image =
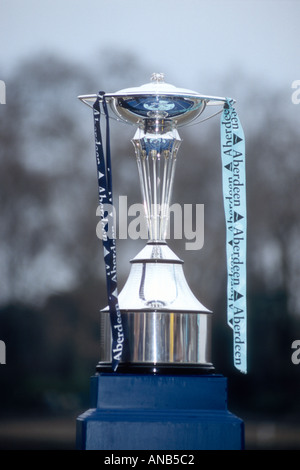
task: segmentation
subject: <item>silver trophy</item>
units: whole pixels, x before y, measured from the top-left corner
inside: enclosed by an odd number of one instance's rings
[[[171,198],[177,155],[181,142],[178,129],[198,119],[208,107],[216,107],[217,112],[213,111],[207,118],[200,117],[201,121],[221,112],[226,98],[201,95],[193,91],[176,87],[165,82],[163,74],[154,73],[151,78],[151,82],[139,87],[124,89],[114,93],[106,93],[105,98],[114,117],[137,127],[132,141],[134,146],[149,238],[145,247],[130,261],[131,265],[129,276],[118,298],[120,311],[127,326],[128,351],[119,364],[119,371],[148,373],[178,373],[182,372],[205,373],[214,370],[210,356],[211,320],[212,312],[203,305],[193,294],[186,281],[183,269],[183,261],[177,257],[167,244],[166,239]],[[100,347],[100,360],[97,367],[98,371],[110,371],[112,357],[111,350],[112,336],[108,307],[101,310]],[[91,107],[97,95],[83,95],[78,98]]]

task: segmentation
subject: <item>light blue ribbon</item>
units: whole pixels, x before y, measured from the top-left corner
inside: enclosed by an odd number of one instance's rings
[[[227,99],[224,105],[221,121],[221,144],[222,166],[223,195],[226,226],[227,283],[227,322],[233,331],[233,357],[234,365],[240,372],[247,373],[247,286],[246,263],[247,233],[246,190],[245,147],[244,133],[236,111],[233,105],[233,100]]]

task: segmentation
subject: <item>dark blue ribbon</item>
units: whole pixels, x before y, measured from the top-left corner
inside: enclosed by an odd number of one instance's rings
[[[117,275],[116,252],[116,240],[114,228],[114,221],[111,164],[109,117],[104,91],[99,93],[93,107],[96,156],[96,160],[98,177],[98,183],[100,214],[102,230],[102,237],[106,275],[107,292],[112,334],[112,370],[116,371],[123,354],[125,342],[125,335],[123,321],[118,302]],[[101,130],[101,104],[104,111],[106,128],[105,149],[104,151]]]

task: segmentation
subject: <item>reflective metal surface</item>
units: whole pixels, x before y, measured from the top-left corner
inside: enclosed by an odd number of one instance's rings
[[[134,145],[136,156],[141,189],[146,219],[148,227],[149,239],[152,241],[164,241],[166,237],[169,215],[169,209],[173,185],[177,153],[181,142],[179,135],[177,130],[167,131],[164,129],[153,130],[145,133],[142,129],[138,129],[132,141]]]
[[[127,342],[129,349],[127,354],[122,360],[127,363],[136,364],[161,364],[173,366],[180,364],[203,366],[210,365],[210,332],[211,312],[199,302],[190,289],[185,278],[182,265],[183,263],[166,244],[157,244],[149,242],[131,262],[131,271],[124,287],[119,295],[119,305],[124,321],[127,326]],[[101,346],[100,363],[109,363],[111,359],[111,330],[109,314],[107,308],[101,312],[100,342]]]
[[[139,126],[145,125],[145,121],[152,118],[168,120],[178,128],[196,119],[203,113],[207,106],[220,106],[221,110],[226,98],[201,94],[192,90],[176,87],[164,81],[164,74],[160,73],[153,73],[150,82],[140,86],[123,89],[113,93],[106,93],[105,97],[108,102],[113,113],[117,118],[125,122]],[[79,99],[89,106],[92,107],[97,97],[95,94],[78,96]]]
[[[105,98],[115,118],[138,127],[132,140],[135,148],[139,177],[149,236],[149,243],[131,262],[130,274],[124,287],[118,296],[119,308],[126,326],[127,350],[121,362],[133,365],[193,366],[206,368],[212,366],[210,360],[210,323],[211,313],[194,295],[188,285],[183,272],[182,262],[165,243],[169,220],[169,211],[177,154],[181,141],[177,128],[193,121],[203,113],[207,106],[219,106],[221,110],[226,98],[202,95],[194,91],[176,87],[164,82],[164,75],[160,73],[152,76],[150,82],[138,87],[125,89],[112,93],[105,93]],[[112,333],[108,308],[101,311],[101,344],[100,365],[111,364]],[[90,106],[94,105],[97,95],[83,95],[78,98]]]
[[[130,273],[125,285],[119,295],[119,307],[122,312],[147,311],[151,312],[154,309],[160,312],[176,312],[211,313],[208,309],[199,302],[190,289],[185,278],[183,270],[182,262],[166,244],[153,244],[149,243],[131,262],[131,268]]]
[[[122,313],[128,325],[128,330],[129,350],[127,356],[121,358],[123,362],[135,364],[163,364],[174,366],[181,364],[203,366],[211,365],[210,358],[210,336],[211,314],[179,313],[150,311],[148,312],[136,312]],[[111,333],[109,312],[101,312],[100,343],[100,364],[111,363]]]

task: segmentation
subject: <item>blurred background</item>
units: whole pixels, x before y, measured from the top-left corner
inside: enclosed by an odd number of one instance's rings
[[[226,283],[225,228],[222,197],[219,117],[179,131],[183,141],[179,153],[172,202],[205,204],[204,247],[197,251],[185,251],[185,240],[170,240],[169,245],[184,262],[185,274],[191,288],[200,301],[214,312],[212,350],[216,371],[228,377],[229,409],[246,422],[246,449],[300,449],[300,366],[292,363],[292,342],[300,339],[300,220],[299,216],[300,184],[299,133],[300,109],[293,83],[300,79],[299,60],[300,40],[298,29],[300,2],[287,0],[163,0],[153,0],[149,2],[113,0],[0,0],[1,31],[0,78],[6,84],[6,104],[0,104],[0,339],[6,344],[6,364],[0,365],[0,449],[72,449],[75,445],[75,418],[89,407],[89,380],[99,359],[99,310],[107,304],[101,241],[96,237],[97,181],[94,151],[92,111],[77,100],[79,94],[95,93],[99,90],[110,92],[148,82],[153,72],[164,72],[167,82],[205,94],[234,97],[246,137],[248,220],[248,325],[249,373],[241,376],[232,366],[232,334],[226,323]],[[133,128],[112,121],[113,182],[116,202],[119,195],[128,195],[128,205],[141,201],[137,172],[132,144]],[[119,285],[121,290],[129,272],[129,260],[144,246],[144,240],[117,240]]]

